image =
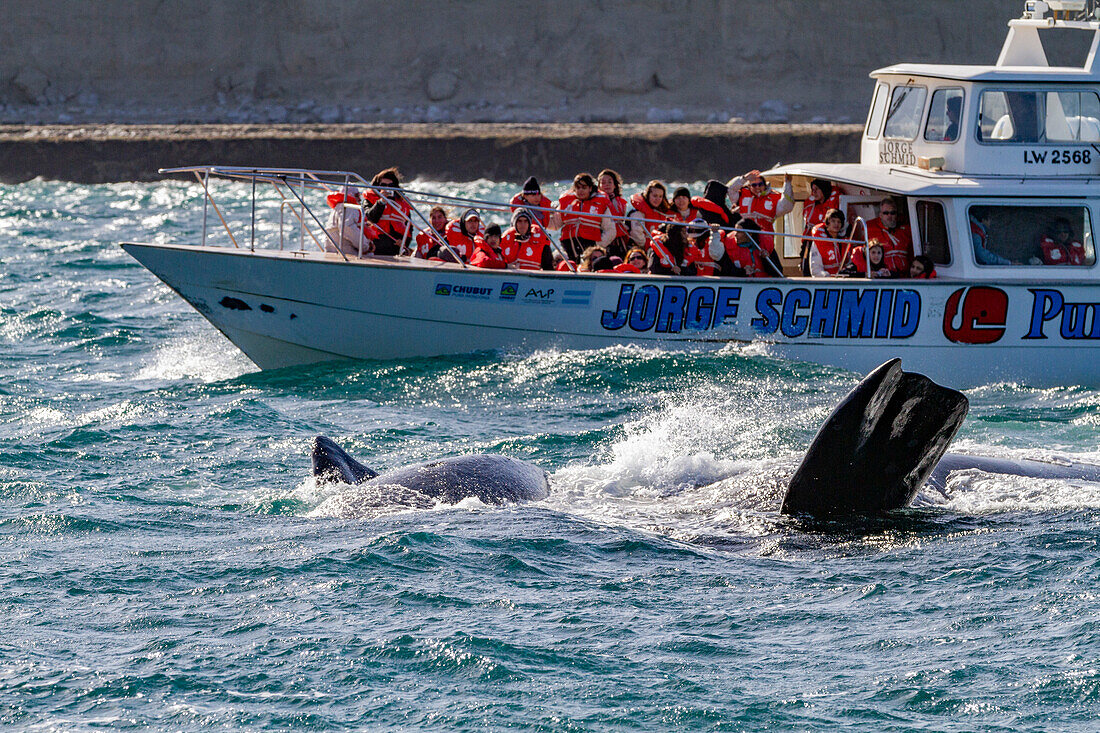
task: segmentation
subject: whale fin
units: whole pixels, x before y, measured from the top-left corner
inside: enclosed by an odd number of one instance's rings
[[[968,400],[963,394],[935,383],[924,375],[902,372],[899,359],[894,359],[873,370],[841,402],[821,427],[789,485],[781,511],[786,514],[836,515],[850,513],[868,513],[900,508],[908,505],[945,452],[968,412]]]
[[[313,476],[323,480],[337,480],[354,485],[378,476],[376,472],[359,463],[333,441],[325,436],[317,436],[314,440],[312,455]]]

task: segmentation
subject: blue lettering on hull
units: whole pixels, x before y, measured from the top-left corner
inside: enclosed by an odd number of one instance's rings
[[[793,288],[785,292],[775,286],[760,290],[755,302],[756,316],[749,321],[751,328],[759,335],[782,334],[785,338],[838,339],[907,339],[915,334],[920,323],[921,297],[917,290],[878,288]],[[690,289],[684,286],[671,284],[663,286],[623,284],[613,310],[604,310],[601,315],[602,328],[611,331],[627,328],[636,332],[675,333],[716,329],[737,320],[742,288],[701,286]]]
[[[1096,318],[1100,310],[1100,303],[1090,302],[1075,303],[1066,301],[1064,296],[1060,291],[1051,289],[1029,289],[1033,296],[1033,303],[1028,332],[1024,335],[1022,339],[1048,339],[1045,329],[1047,322],[1057,321],[1061,338],[1067,340],[1091,340],[1100,339],[1100,319]]]

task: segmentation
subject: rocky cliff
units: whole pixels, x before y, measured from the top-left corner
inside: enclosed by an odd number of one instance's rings
[[[851,0],[847,2],[708,0],[593,0],[583,3],[535,3],[506,0],[474,0],[381,2],[346,0],[214,2],[10,0],[0,4],[0,122],[111,122],[534,122],[557,121],[656,122],[862,122],[870,91],[869,70],[899,61],[994,62],[1005,32],[1005,22],[1023,9],[1019,0]]]

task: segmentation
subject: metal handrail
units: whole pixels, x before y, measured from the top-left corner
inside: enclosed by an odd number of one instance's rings
[[[342,189],[346,191],[352,182],[360,189],[395,193],[403,197],[411,204],[459,204],[493,211],[510,212],[521,207],[532,214],[531,221],[545,233],[554,251],[566,261],[573,272],[577,269],[546,227],[537,222],[534,212],[560,213],[560,209],[526,204],[514,207],[509,203],[409,189],[374,185],[353,171],[231,166],[191,166],[160,170],[164,174],[193,173],[204,187],[204,245],[205,241],[205,213],[207,201],[212,205],[235,247],[240,247],[209,190],[208,181],[210,175],[231,179],[271,183],[283,199],[280,209],[280,250],[284,247],[284,209],[287,205],[298,219],[303,230],[308,232],[321,251],[327,250],[283,192],[280,184],[284,185],[314,221],[344,260],[348,261],[347,255],[304,200],[306,190],[330,193]],[[402,251],[408,243],[412,230],[424,232],[449,252],[456,263],[465,269],[466,264],[446,239],[433,229],[424,214],[414,205],[407,216],[394,202],[390,196],[381,196],[387,206],[394,210],[406,225],[406,234],[402,242]],[[847,245],[844,260],[849,260],[854,245],[864,245],[865,241],[852,238],[835,238],[777,231],[767,233],[775,237],[792,237],[803,240],[833,242]],[[628,219],[609,213],[585,215],[596,218],[642,224],[648,241],[652,240],[651,225],[669,224],[669,220],[633,216]],[[751,236],[759,234],[758,230],[745,229],[734,226],[711,227],[722,232],[743,232]],[[857,221],[866,235],[865,223],[858,216]],[[362,256],[362,233],[360,233],[360,256]],[[422,221],[423,227],[414,221],[414,216]]]

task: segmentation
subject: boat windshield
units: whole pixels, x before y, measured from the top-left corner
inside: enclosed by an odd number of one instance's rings
[[[1082,206],[971,205],[968,210],[971,239],[976,263],[986,266],[1092,266],[1096,261],[1088,207]]]
[[[981,94],[977,132],[979,140],[994,143],[1033,143],[1100,142],[1100,98],[1094,91],[998,90],[986,90]]]
[[[894,88],[886,120],[884,131],[884,138],[908,140],[914,140],[920,128],[927,94],[927,88],[920,86],[900,86]]]

